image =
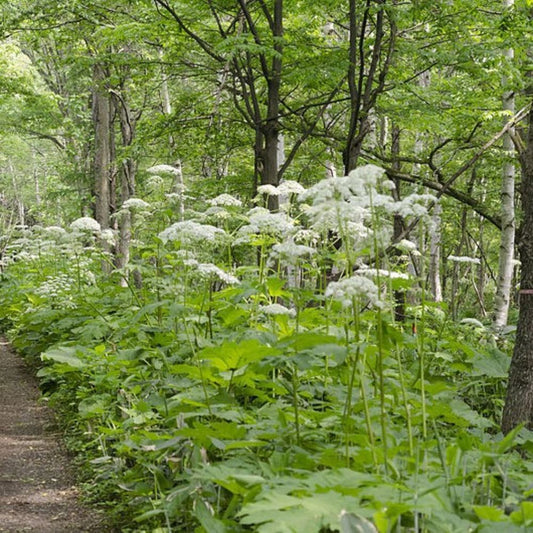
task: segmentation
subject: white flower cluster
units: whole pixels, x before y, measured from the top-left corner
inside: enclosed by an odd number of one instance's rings
[[[257,193],[261,195],[261,194],[269,196],[279,196],[279,192],[277,187],[271,184],[265,184],[257,187]]]
[[[467,263],[479,265],[480,263],[480,259],[466,256],[461,256],[449,255],[447,259],[450,261],[460,263]]]
[[[353,240],[365,239],[370,233],[369,227],[365,225],[365,221],[370,217],[370,212],[368,209],[358,205],[354,202],[341,200],[332,199],[327,201],[308,206],[304,210],[305,214],[309,217],[313,229],[322,232],[332,231],[337,233],[340,232],[350,236]]]
[[[231,195],[226,193],[223,193],[214,198],[207,201],[208,204],[212,206],[233,206],[238,207],[242,206],[242,202],[238,199]]]
[[[357,271],[359,275],[363,275],[369,277],[379,277],[383,279],[389,278],[390,279],[405,279],[405,280],[409,279],[409,275],[405,273],[394,271],[387,270],[383,269],[367,268],[362,268]]]
[[[304,193],[306,189],[302,185],[295,181],[290,180],[283,181],[277,186],[270,184],[261,185],[257,187],[257,192],[259,196],[263,195],[270,196],[288,196],[293,194],[298,195]]]
[[[416,251],[417,247],[416,243],[406,239],[403,239],[398,242],[394,244],[394,247],[399,250],[407,253]]]
[[[35,289],[36,294],[49,298],[56,298],[61,297],[70,292],[74,283],[72,279],[67,274],[60,274],[56,276],[48,276],[42,284]]]
[[[211,263],[198,263],[197,268],[197,273],[202,277],[210,279],[214,277],[218,278],[219,280],[229,285],[234,285],[240,283],[239,279],[232,275],[226,272],[217,266]]]
[[[248,212],[248,224],[239,228],[234,244],[244,244],[252,242],[254,235],[267,235],[280,238],[291,233],[294,229],[295,222],[288,214],[280,212],[276,213],[272,213],[267,209],[260,207],[256,207]]]
[[[344,308],[348,308],[353,306],[354,301],[367,301],[374,306],[382,308],[384,304],[380,299],[379,294],[379,290],[376,284],[365,276],[355,275],[336,282],[331,282],[327,287],[324,295],[340,302]]]
[[[100,239],[104,242],[111,245],[116,245],[117,241],[117,235],[116,231],[110,228],[109,228],[102,230],[99,235]]]
[[[323,203],[333,199],[341,199],[345,201],[349,201],[356,197],[360,197],[362,201],[360,205],[369,206],[369,193],[372,193],[372,201],[376,201],[377,192],[375,189],[384,176],[384,170],[374,165],[365,165],[354,170],[347,176],[322,180],[300,195],[300,200],[305,201],[309,200],[314,204]],[[387,194],[386,199],[391,198]],[[384,183],[389,180],[383,180]]]
[[[394,212],[399,215],[405,218],[412,217],[422,217],[428,214],[427,204],[431,204],[436,201],[436,197],[429,194],[412,194],[407,196],[398,202],[395,202],[394,207]]]
[[[311,205],[303,206],[302,209],[309,219],[312,228],[320,232],[333,232],[349,237],[353,245],[361,244],[372,234],[367,224],[372,215],[372,209],[378,208],[394,213],[394,200],[390,194],[381,194],[377,188],[386,189],[395,186],[390,180],[384,179],[384,170],[373,165],[366,165],[356,169],[347,176],[322,180],[299,196],[301,201],[308,201]]]
[[[309,257],[316,253],[316,249],[305,245],[296,244],[293,240],[289,238],[283,242],[276,244],[272,247],[269,259],[270,263],[277,260],[281,261],[286,264],[295,265],[304,257]]]
[[[294,317],[296,313],[294,309],[290,309],[282,305],[277,303],[266,305],[260,308],[261,313],[268,316],[284,316],[282,315]]]
[[[217,206],[212,206],[206,210],[204,214],[206,218],[212,217],[218,220],[227,220],[233,216],[228,210],[223,207]]]
[[[181,250],[174,251],[173,254],[177,259],[183,261],[196,258],[195,257],[195,255],[192,251],[184,249],[179,249]]]
[[[133,211],[145,211],[150,208],[150,204],[139,198],[132,197],[128,199],[122,204],[121,209]]]
[[[162,177],[158,175],[152,175],[146,182],[146,188],[150,191],[156,191],[160,189],[164,186],[164,181]]]
[[[291,180],[285,180],[280,183],[277,188],[280,195],[301,194],[305,192],[305,188],[299,183],[295,181]]]
[[[67,231],[63,228],[59,226],[48,226],[43,228],[43,233],[44,233],[54,238],[61,238],[65,236]]]
[[[192,258],[183,259],[183,264],[189,268],[193,269],[192,274],[197,274],[202,278],[212,280],[214,277],[229,285],[239,284],[240,280],[231,274],[228,273],[216,265],[211,263],[201,263]]]
[[[211,225],[202,224],[188,220],[175,223],[161,232],[158,236],[163,242],[174,241],[178,241],[184,244],[207,243],[212,243],[226,236],[226,231]]]
[[[75,231],[88,232],[100,232],[101,228],[100,224],[94,219],[90,217],[82,217],[77,219],[70,224],[70,228]]]
[[[161,174],[174,175],[179,175],[180,173],[180,169],[173,166],[164,164],[159,164],[161,165],[156,165],[147,169],[147,173],[159,175]]]
[[[321,240],[321,235],[317,232],[311,229],[305,229],[303,228],[296,231],[292,237],[294,241],[299,244],[304,243],[308,245],[313,245],[315,246],[319,244]]]

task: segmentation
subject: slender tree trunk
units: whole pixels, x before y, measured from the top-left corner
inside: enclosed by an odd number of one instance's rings
[[[124,269],[129,262],[130,258],[130,248],[132,235],[133,215],[129,210],[123,210],[120,214],[118,221],[119,239],[116,255],[115,264],[118,269]],[[129,107],[126,97],[125,88],[119,93],[116,94],[116,105],[120,122],[122,141],[123,147],[128,147],[132,145],[135,134],[135,126],[136,120]],[[120,187],[120,200],[122,204],[135,194],[135,186],[137,165],[135,160],[131,157],[128,157],[122,162],[120,176],[121,180]],[[121,281],[121,286],[127,286],[127,278],[122,276]]]
[[[392,130],[391,152],[392,164],[393,170],[398,172],[401,170],[400,155],[400,144],[401,130],[395,125],[393,125]],[[403,322],[405,319],[405,315],[406,295],[405,290],[401,289],[394,292],[395,307],[394,308],[395,319],[399,322]],[[403,232],[405,228],[403,217],[399,214],[394,214],[393,223],[393,241],[396,241]],[[395,201],[401,201],[401,183],[399,179],[395,179],[395,185],[394,196]]]
[[[350,120],[347,143],[344,153],[344,169],[346,175],[357,166],[357,161],[360,154],[362,138],[357,135],[358,126],[361,119],[361,92],[362,86],[361,71],[357,72],[358,62],[358,58],[360,67],[364,58],[358,56],[358,44],[359,46],[356,4],[356,0],[350,0],[349,5],[349,47],[348,84],[350,96]],[[365,24],[362,24],[360,40],[364,39]]]
[[[178,206],[179,216],[179,221],[184,219],[185,206],[184,203],[184,184],[181,159],[177,159],[174,164],[176,172],[173,176],[171,188],[171,192],[181,195]],[[162,74],[161,87],[161,94],[163,114],[168,117],[172,114],[172,106],[171,102],[167,76],[163,70]],[[172,158],[174,150],[175,142],[173,135],[169,134],[168,142],[169,156]],[[160,57],[162,57],[162,53],[160,50]]]
[[[443,298],[441,279],[441,226],[442,228],[441,220],[442,208],[439,202],[433,207],[432,222],[429,233],[429,252],[430,256],[429,265],[429,282],[433,300],[436,302],[442,302]]]
[[[176,171],[173,177],[172,188],[172,192],[180,195],[178,206],[179,220],[183,222],[185,215],[185,187],[183,177],[183,173],[181,160],[178,159],[174,164]]]
[[[494,326],[501,328],[507,324],[511,293],[513,273],[513,264],[515,237],[515,207],[514,203],[515,185],[515,167],[512,161],[508,160],[514,151],[512,136],[513,131],[509,131],[503,138],[503,147],[506,160],[503,167],[502,176],[501,201],[501,212],[502,230],[500,240],[499,269],[494,314]],[[503,96],[503,110],[512,116],[515,112],[514,91],[506,91]],[[510,63],[514,57],[514,50],[511,48],[504,51],[504,56]],[[512,8],[515,0],[504,0],[504,9]],[[507,80],[504,76],[503,82],[504,89],[507,84]]]
[[[532,237],[533,233],[533,112],[529,112],[529,127],[526,148],[522,157],[522,180],[521,195],[523,215],[523,222],[520,232],[519,249],[521,264],[521,275],[519,297],[519,314],[514,351],[510,366],[507,392],[502,421],[502,432],[507,433],[521,423],[525,423],[529,428],[533,430],[533,241]]]
[[[283,32],[283,0],[275,0],[274,7],[273,27],[272,27],[274,42],[274,54],[271,67],[270,76],[268,80],[268,97],[266,123],[263,129],[264,137],[264,171],[262,177],[262,184],[267,184],[278,185],[278,149],[280,129],[279,118],[280,95],[282,68],[282,60],[283,46],[282,42]],[[268,203],[269,210],[277,210],[279,207],[279,201],[277,196],[269,196]]]
[[[110,223],[111,187],[111,119],[111,100],[106,81],[108,76],[101,64],[95,64],[93,71],[93,119],[95,139],[94,153],[95,203],[95,216],[102,228],[108,228]]]

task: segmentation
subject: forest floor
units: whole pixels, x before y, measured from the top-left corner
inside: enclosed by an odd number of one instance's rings
[[[4,340],[0,338],[0,532],[35,532],[42,533],[107,532],[112,530],[106,526],[102,514],[80,503],[75,485],[75,479],[68,455],[61,443],[60,436],[51,411],[39,398],[40,394],[35,379],[20,357],[15,354]]]

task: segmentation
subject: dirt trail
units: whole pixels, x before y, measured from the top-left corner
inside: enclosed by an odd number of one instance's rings
[[[0,338],[0,532],[76,533],[81,532],[97,533],[111,531],[105,526],[100,514],[79,504],[68,458],[54,431],[53,417],[49,409],[38,401],[39,393],[35,380],[20,358],[15,355],[4,340]]]

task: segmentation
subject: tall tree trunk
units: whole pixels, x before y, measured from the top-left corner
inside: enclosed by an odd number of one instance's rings
[[[503,147],[506,160],[503,166],[501,196],[501,212],[502,230],[500,239],[499,268],[496,297],[495,296],[494,326],[501,328],[507,324],[508,314],[510,302],[513,273],[513,264],[515,237],[515,207],[514,203],[515,183],[515,167],[513,162],[508,159],[514,150],[511,130],[503,136]],[[503,110],[512,116],[515,112],[514,91],[506,91],[503,96]],[[504,51],[505,58],[510,62],[514,59],[514,50],[510,48]],[[513,7],[515,0],[504,0],[504,9],[509,9]],[[505,76],[502,81],[505,89],[507,80]]]
[[[132,235],[133,214],[128,210],[123,210],[118,218],[119,240],[116,252],[115,264],[118,269],[124,269],[129,262],[130,258],[130,247]],[[120,123],[122,142],[123,147],[130,147],[134,141],[136,120],[127,102],[125,87],[119,93],[114,93],[116,98],[116,106]],[[135,194],[135,186],[137,165],[135,160],[131,156],[126,158],[122,162],[120,172],[120,200],[122,204]],[[121,286],[127,286],[127,277],[121,277]]]
[[[533,430],[533,241],[532,237],[533,233],[533,111],[529,112],[529,127],[526,148],[521,158],[522,166],[522,179],[521,196],[523,215],[523,222],[520,232],[519,249],[521,264],[521,275],[519,297],[519,314],[514,351],[510,366],[507,392],[502,421],[502,430],[505,434],[521,423],[525,423],[529,428]]]
[[[434,302],[442,302],[443,298],[441,279],[441,233],[442,225],[441,220],[442,208],[440,203],[436,203],[433,209],[432,218],[432,222],[429,233],[429,256],[429,272],[428,272],[430,288]]]
[[[268,83],[268,91],[267,114],[265,124],[263,129],[264,137],[264,169],[262,177],[262,184],[267,184],[278,185],[278,173],[279,169],[278,160],[278,149],[280,130],[279,116],[282,67],[282,60],[283,46],[282,42],[283,32],[283,0],[275,0],[274,5],[274,11],[272,31],[274,40],[274,50]],[[279,207],[279,197],[270,195],[268,199],[268,206],[270,210],[277,210]]]
[[[400,143],[401,131],[399,127],[393,125],[392,130],[391,151],[392,167],[395,172],[400,172],[401,168],[400,155]],[[403,322],[405,319],[406,294],[404,289],[394,291],[394,298],[395,304],[394,311],[395,319],[399,322]],[[404,219],[400,214],[394,214],[393,221],[393,241],[396,242],[403,233],[405,228]],[[394,197],[395,201],[401,201],[401,183],[399,179],[395,179]]]
[[[111,171],[112,157],[111,152],[112,148],[111,143],[111,98],[106,82],[108,74],[102,65],[96,63],[93,69],[93,120],[95,140],[94,144],[95,212],[95,216],[102,228],[108,228],[110,223],[111,187]]]
[[[359,38],[358,33],[359,29],[357,23],[356,0],[350,0],[349,5],[349,49],[348,82],[350,97],[350,121],[347,142],[343,156],[344,160],[345,174],[346,175],[357,166],[357,161],[359,157],[362,143],[364,136],[357,135],[358,130],[361,120],[361,96],[363,79],[362,78],[364,66],[363,61],[363,57],[359,57],[359,73],[358,70],[358,50],[361,50],[359,39],[363,40],[366,26],[368,7],[365,12],[365,16],[360,26],[361,34]]]

